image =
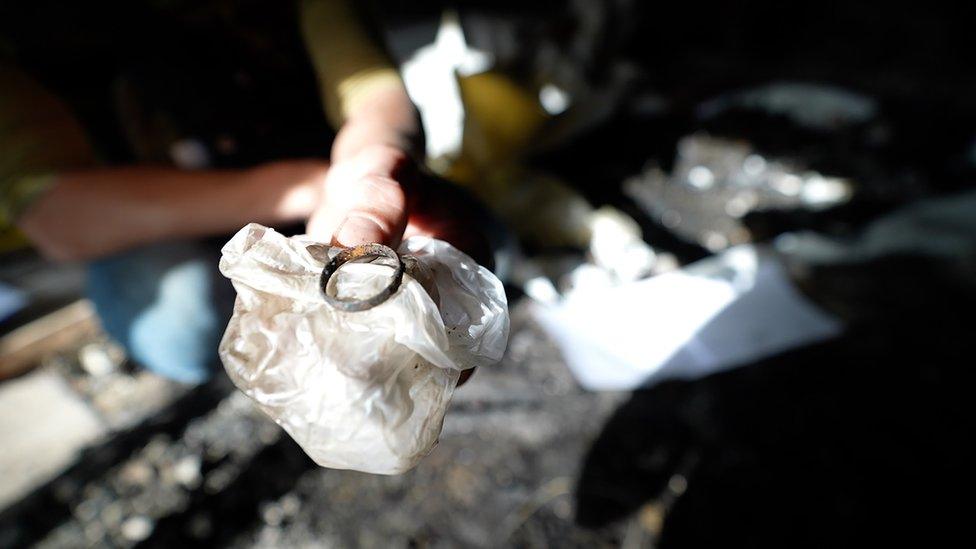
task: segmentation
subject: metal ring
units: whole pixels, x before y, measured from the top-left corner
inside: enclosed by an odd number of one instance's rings
[[[370,243],[344,249],[332,258],[324,267],[320,279],[320,288],[325,301],[331,306],[339,310],[350,312],[356,312],[370,309],[384,302],[392,296],[400,287],[405,269],[405,264],[394,250],[382,244]],[[389,265],[395,269],[390,283],[385,288],[375,295],[365,299],[342,299],[329,295],[327,290],[329,280],[342,265],[350,261],[369,257],[385,258],[395,261],[395,265]]]

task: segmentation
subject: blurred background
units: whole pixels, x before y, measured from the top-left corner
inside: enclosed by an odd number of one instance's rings
[[[508,294],[513,326],[506,356],[495,368],[479,370],[455,395],[438,446],[413,472],[389,477],[320,468],[222,375],[198,384],[167,380],[126,355],[126,343],[107,334],[90,299],[89,264],[46,260],[5,214],[0,259],[0,547],[157,546],[387,547],[518,546],[543,547],[829,546],[904,541],[934,545],[965,533],[968,525],[976,291],[976,92],[971,25],[961,12],[933,3],[898,8],[861,2],[700,5],[622,1],[368,2],[355,15],[393,60],[423,121],[427,169],[476,195],[495,219],[483,227]],[[26,75],[68,106],[102,165],[150,163],[190,170],[246,168],[281,158],[328,157],[332,135],[299,28],[300,9],[288,2],[222,0],[66,3],[41,0],[0,6],[0,53],[15,73],[1,71],[0,112],[13,111],[14,79]],[[48,125],[44,150],[67,150],[75,136]],[[3,169],[20,159],[15,140],[0,140]],[[2,187],[5,213],[19,196],[13,185]],[[217,248],[230,234],[204,238]]]

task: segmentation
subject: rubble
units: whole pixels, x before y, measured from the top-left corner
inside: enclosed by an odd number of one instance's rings
[[[70,471],[40,490],[59,490],[55,500],[69,509],[64,519],[45,526],[16,518],[33,512],[29,498],[0,513],[0,541],[33,542],[44,548],[76,547],[80,539],[87,545],[140,546],[171,546],[184,539],[242,547],[322,545],[384,547],[396,541],[486,546],[537,539],[562,540],[568,547],[610,543],[618,529],[591,533],[574,525],[569,488],[588,442],[623,395],[612,393],[595,394],[582,391],[562,364],[562,359],[522,308],[515,308],[510,349],[499,366],[478,370],[470,382],[457,391],[438,446],[415,470],[403,475],[386,477],[316,467],[290,439],[243,396],[224,387],[178,397],[205,408],[202,414],[185,403],[176,407],[188,411],[184,427],[153,434],[129,456],[91,478],[73,482]],[[207,409],[207,395],[225,394]],[[100,384],[100,390],[113,391],[113,384]]]
[[[624,182],[624,192],[640,206],[648,216],[687,241],[697,243],[713,253],[735,245],[751,242],[753,238],[743,219],[751,212],[764,211],[821,210],[844,204],[854,196],[854,184],[847,179],[825,176],[791,161],[765,158],[746,142],[711,137],[706,134],[695,134],[679,140],[674,166],[669,175],[653,164],[641,174]]]

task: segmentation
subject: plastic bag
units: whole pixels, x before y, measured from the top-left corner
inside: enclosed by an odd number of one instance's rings
[[[255,223],[245,226],[223,247],[219,270],[232,281],[238,294],[234,311],[218,350],[231,380],[294,438],[314,461],[322,466],[386,474],[400,473],[414,467],[434,446],[461,370],[494,364],[502,358],[510,325],[503,286],[492,273],[444,241],[418,237],[405,240],[398,251],[411,266],[391,299],[371,309],[357,312],[341,312],[324,303],[318,281],[324,264],[338,251],[300,236],[289,238]],[[333,277],[337,298],[365,298],[387,285],[393,270],[382,264],[346,263]]]

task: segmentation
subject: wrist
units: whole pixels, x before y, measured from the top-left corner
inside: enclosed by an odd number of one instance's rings
[[[394,147],[418,159],[422,159],[424,154],[424,136],[419,114],[401,85],[372,91],[367,97],[363,97],[356,109],[352,109],[340,129],[333,144],[332,159],[334,163],[354,156],[362,149],[374,145]]]

